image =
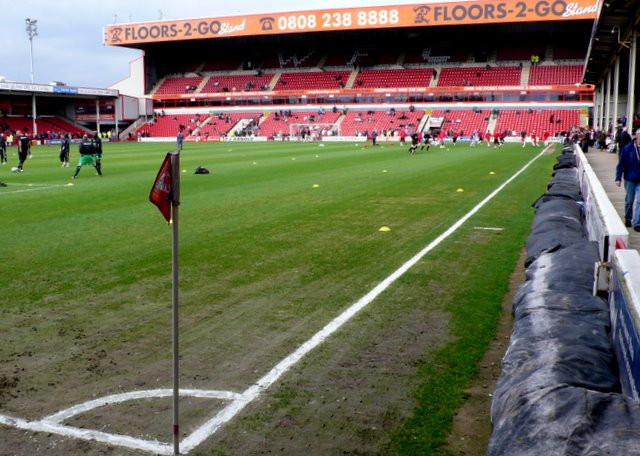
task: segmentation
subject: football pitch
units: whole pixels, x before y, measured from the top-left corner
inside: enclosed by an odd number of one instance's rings
[[[511,274],[528,235],[533,213],[531,203],[545,191],[556,153],[506,144],[502,149],[461,144],[408,155],[405,146],[346,143],[188,143],[181,155],[180,256],[181,389],[242,393],[435,240],[439,242],[358,312],[258,393],[232,417],[194,447],[190,454],[223,455],[448,454],[445,443],[453,416],[492,336]],[[171,230],[147,196],[165,154],[174,144],[104,143],[103,178],[85,165],[76,180],[70,180],[79,153],[73,145],[71,167],[60,168],[56,147],[35,147],[22,175],[9,171],[17,163],[15,148],[9,149],[9,166],[0,167],[0,180],[9,185],[0,189],[0,335],[0,414],[33,422],[90,400],[115,394],[171,388]],[[171,398],[150,396],[134,401],[111,403],[65,418],[62,425],[167,444],[171,442]],[[16,428],[0,424],[0,454],[141,455],[150,452],[55,434]],[[181,397],[181,430],[185,439],[229,404],[225,397]],[[197,166],[209,168],[210,175],[194,175]]]

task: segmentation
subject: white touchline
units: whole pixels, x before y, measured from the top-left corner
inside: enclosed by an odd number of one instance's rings
[[[536,156],[450,227],[365,295],[352,305],[279,363],[270,371],[253,385],[242,393],[242,398],[231,402],[213,418],[208,421],[181,442],[182,451],[189,452],[211,435],[216,432],[218,428],[230,420],[248,404],[254,400],[265,390],[278,380],[285,372],[337,330],[363,308],[371,302],[409,269],[434,248],[453,233],[506,186],[523,172],[534,162],[545,153],[546,148]]]
[[[280,362],[265,375],[242,393],[219,391],[180,389],[180,395],[197,397],[222,399],[230,403],[183,440],[180,444],[181,453],[188,453],[212,435],[223,425],[232,419],[247,405],[254,400],[308,353],[320,344],[371,302],[428,253],[454,232],[480,209],[549,149],[551,145],[542,151],[450,227],[366,294]],[[63,424],[65,420],[98,407],[141,398],[168,397],[173,393],[171,389],[157,389],[116,394],[85,402],[48,416],[40,420],[32,421],[0,414],[0,424],[38,432],[47,432],[87,440],[93,440],[113,445],[131,448],[164,455],[173,455],[173,445],[155,440],[147,440],[119,434],[112,434],[100,431],[74,427]]]
[[[0,191],[0,195],[7,194],[29,192],[47,190],[49,189],[63,187],[67,187],[70,185],[66,184],[54,184],[56,185],[52,185],[32,187],[25,189],[4,191]],[[12,185],[16,185],[14,184],[9,184]]]

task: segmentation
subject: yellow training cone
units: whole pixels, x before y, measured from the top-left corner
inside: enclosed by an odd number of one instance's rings
[[[319,154],[318,156],[316,153],[315,158],[319,158]]]
[[[258,163],[254,161],[254,162],[251,163],[254,165],[256,165]]]
[[[488,174],[492,175],[495,175],[495,172],[492,171]]]
[[[459,188],[455,191],[460,192],[464,192],[464,189],[460,188]]]
[[[187,172],[185,168],[184,170],[183,168],[182,173],[186,173]]]
[[[391,228],[387,226],[383,226],[378,230],[382,232],[387,232],[391,231]]]
[[[320,187],[319,184],[313,184],[313,186],[311,187],[315,188],[319,188]]]
[[[384,173],[387,173],[387,170],[385,169],[381,171]]]
[[[294,157],[292,158],[290,159],[292,160],[296,160],[296,158]]]
[[[75,184],[71,183],[68,183],[65,185],[69,186],[73,186]]]

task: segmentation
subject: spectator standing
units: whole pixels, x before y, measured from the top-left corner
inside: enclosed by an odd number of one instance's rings
[[[619,127],[615,137],[615,140],[617,144],[617,151],[618,153],[628,144],[633,141],[628,132],[626,127]]]
[[[0,133],[0,162],[2,165],[6,165],[7,163],[6,141],[4,134]]]
[[[628,144],[621,150],[616,170],[615,185],[621,187],[621,180],[624,176],[624,184],[626,193],[625,200],[625,225],[628,227],[633,226],[634,230],[640,232],[640,128],[635,132],[635,139]]]

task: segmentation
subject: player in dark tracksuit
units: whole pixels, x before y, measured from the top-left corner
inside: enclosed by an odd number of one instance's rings
[[[7,163],[6,142],[4,134],[0,134],[0,162],[1,164],[5,164]]]
[[[426,146],[427,151],[429,151],[431,141],[431,137],[430,130],[424,133],[423,134],[423,143],[421,147],[421,150],[424,150],[425,146]]]
[[[19,172],[23,172],[23,164],[27,159],[30,152],[30,140],[28,136],[18,131],[17,133],[18,155],[19,160],[18,167]]]
[[[419,142],[419,138],[418,133],[413,133],[411,136],[411,146],[409,149],[409,153],[411,154],[415,154],[415,152],[418,146]]]
[[[96,131],[93,139],[94,143],[94,147],[95,165],[97,171],[99,175],[102,175],[101,167],[102,153],[102,141],[100,137],[100,132]]]
[[[69,158],[70,146],[69,135],[67,134],[63,136],[60,151],[59,157],[62,164],[62,167],[68,167],[69,165]]]

